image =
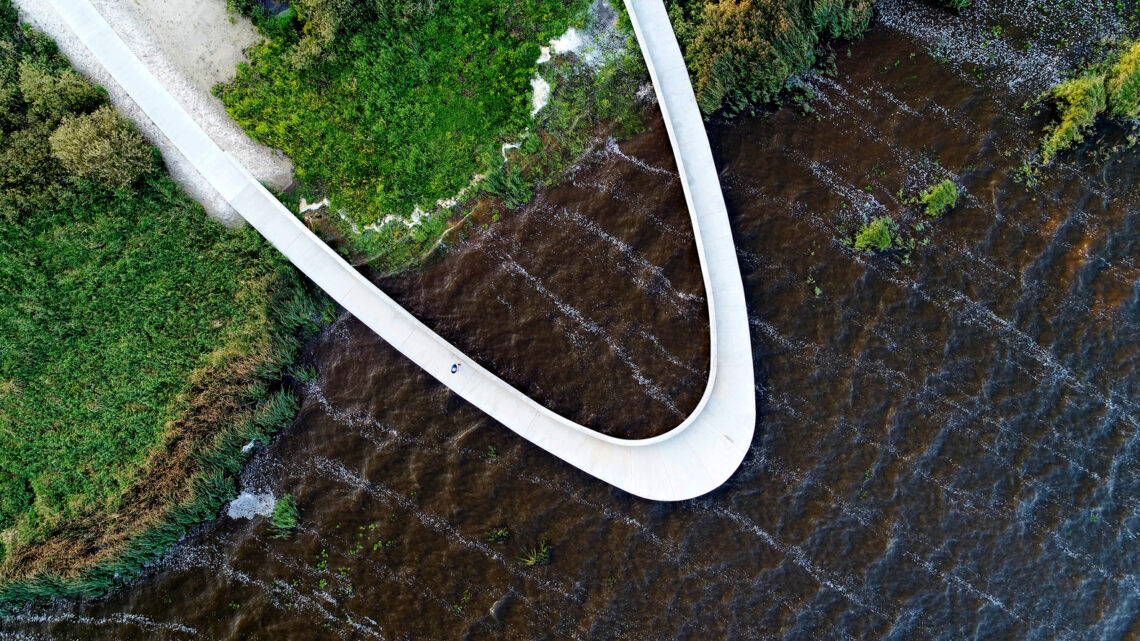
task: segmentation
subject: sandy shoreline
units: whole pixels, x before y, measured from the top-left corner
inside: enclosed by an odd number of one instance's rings
[[[292,163],[284,154],[253,141],[229,117],[220,101],[209,92],[214,85],[233,77],[236,65],[245,59],[244,50],[257,41],[258,36],[249,19],[228,13],[224,0],[201,0],[196,3],[176,4],[163,0],[93,0],[92,4],[101,12],[123,40],[220,147],[231,154],[262,182],[279,190],[292,183]],[[21,18],[51,36],[76,68],[108,91],[111,101],[140,127],[145,136],[160,149],[172,176],[215,218],[229,225],[241,224],[240,217],[197,172],[157,129],[65,26],[46,0],[16,0]]]

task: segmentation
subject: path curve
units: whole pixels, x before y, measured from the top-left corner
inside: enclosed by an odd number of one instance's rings
[[[326,293],[404,355],[479,409],[536,445],[585,472],[630,493],[650,500],[673,501],[697,497],[717,488],[735,472],[750,447],[756,419],[752,354],[743,287],[724,201],[703,122],[676,38],[661,0],[624,0],[651,74],[673,149],[692,221],[709,307],[711,349],[709,380],[703,396],[693,413],[676,428],[650,439],[628,440],[604,435],[555,414],[476,363],[402,308],[326,245],[227,153],[221,150],[123,42],[88,0],[49,0],[57,13],[147,116],[233,208]]]

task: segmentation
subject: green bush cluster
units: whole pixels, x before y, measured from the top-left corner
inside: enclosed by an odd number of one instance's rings
[[[297,178],[311,188],[324,191],[335,209],[344,209],[351,220],[363,227],[391,214],[408,217],[417,206],[429,211],[438,199],[454,196],[477,174],[490,169],[482,161],[532,124],[529,96],[540,44],[560,34],[585,11],[585,0],[473,0],[463,3],[427,3],[410,0],[303,0],[295,4],[295,17],[284,18],[261,15],[258,20],[269,39],[250,50],[251,64],[240,66],[235,80],[216,89],[231,116],[257,140],[285,151],[294,161]],[[399,241],[414,232],[396,229],[389,241]],[[255,3],[242,1],[234,6],[252,12]],[[291,28],[279,27],[285,19]]]
[[[957,203],[960,193],[959,187],[954,181],[946,179],[930,187],[919,196],[919,201],[924,207],[927,214],[934,217],[939,217],[954,207]]]
[[[21,27],[13,19],[3,23],[12,26],[0,34],[0,215],[12,220],[22,212],[35,212],[54,186],[72,176],[91,178],[113,187],[125,187],[152,169],[153,161],[150,148],[130,123],[106,106],[104,93],[74,72],[57,52],[54,42],[31,29]],[[9,1],[0,3],[0,13],[15,13]]]
[[[879,216],[864,224],[856,234],[854,244],[854,248],[859,251],[872,252],[885,251],[893,246],[897,237],[897,228],[894,222],[887,216]]]
[[[946,6],[957,10],[961,10],[968,7],[972,4],[972,0],[942,0],[942,3]]]
[[[700,107],[707,114],[722,110],[731,115],[747,107],[775,101],[789,77],[814,64],[817,46],[823,38],[846,38],[855,36],[865,29],[872,14],[873,0],[666,0],[670,16],[684,52]]]
[[[213,221],[157,165],[153,149],[106,103],[105,94],[72,71],[49,38],[19,24],[10,0],[0,0],[0,269],[0,530],[0,603],[67,590],[88,592],[110,586],[116,575],[127,576],[233,495],[231,478],[241,466],[241,440],[271,432],[295,415],[296,400],[279,393],[268,398],[270,386],[301,346],[300,331],[312,331],[320,320],[320,309],[293,268],[252,230],[229,231]],[[233,414],[201,398],[226,400]]]

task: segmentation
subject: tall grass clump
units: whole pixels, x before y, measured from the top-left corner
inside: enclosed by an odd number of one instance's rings
[[[897,228],[894,222],[888,216],[880,216],[864,224],[856,234],[854,242],[854,248],[859,251],[870,252],[884,251],[891,248],[896,240]]]
[[[290,494],[286,494],[276,502],[271,518],[271,528],[274,538],[285,538],[291,535],[297,529],[299,522],[299,511],[294,497]]]
[[[525,548],[518,558],[519,563],[525,566],[529,566],[546,565],[550,563],[553,547],[547,541],[540,541],[537,547]]]
[[[939,217],[957,205],[960,194],[959,186],[953,181],[948,179],[940,182],[930,187],[919,196],[919,201],[925,208],[927,214],[934,217]]]
[[[1125,44],[1119,57],[1109,70],[1106,83],[1108,103],[1112,116],[1123,119],[1135,119],[1140,113],[1140,40]]]
[[[1095,123],[1097,116],[1106,109],[1105,75],[1101,74],[1084,74],[1060,83],[1048,93],[1057,106],[1060,118],[1048,131],[1041,145],[1041,163],[1049,165],[1058,153],[1081,142]]]

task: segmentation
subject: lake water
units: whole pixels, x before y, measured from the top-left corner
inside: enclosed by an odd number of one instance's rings
[[[256,457],[243,479],[244,490],[297,496],[303,529],[289,539],[272,539],[265,520],[219,519],[187,538],[146,576],[119,594],[97,601],[69,600],[26,608],[0,625],[0,637],[11,639],[1128,639],[1140,638],[1140,439],[1140,273],[1135,151],[1113,150],[1126,133],[1103,125],[1093,143],[1067,156],[1032,189],[1014,179],[1050,114],[1021,108],[1080,54],[1080,43],[1125,30],[1106,3],[1067,3],[1044,18],[1031,2],[983,2],[960,18],[928,6],[896,0],[885,3],[865,40],[836,48],[836,74],[807,76],[814,114],[795,109],[708,126],[735,232],[753,333],[759,420],[750,456],[726,487],[698,500],[666,505],[636,499],[576,471],[490,420],[410,364],[353,319],[343,317],[307,348],[321,378],[299,389],[304,405],[296,423]],[[601,149],[573,179],[475,236],[423,273],[382,284],[458,345],[553,408],[611,433],[642,437],[674,424],[696,404],[707,373],[707,318],[692,236],[667,140],[659,127],[633,141]],[[836,241],[854,216],[894,214],[918,241],[907,258],[856,255]],[[963,185],[962,203],[942,220],[925,219],[904,201],[946,171]],[[525,567],[516,558],[543,540],[554,546],[549,566]],[[510,528],[506,544],[485,540],[493,527]]]

